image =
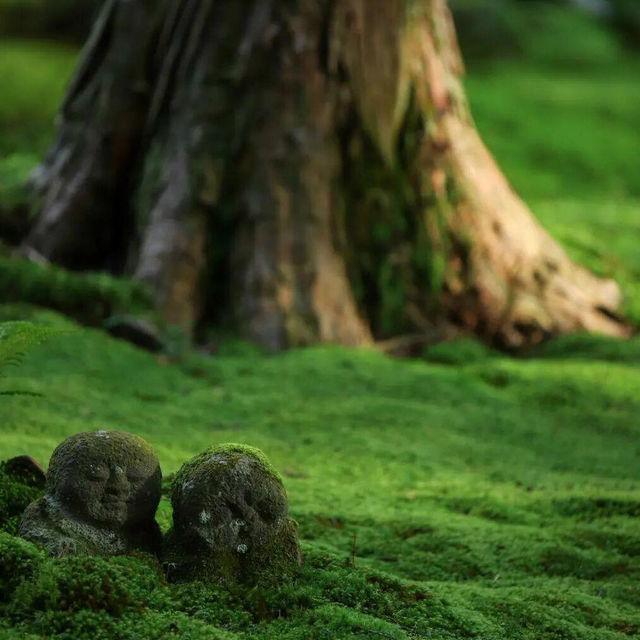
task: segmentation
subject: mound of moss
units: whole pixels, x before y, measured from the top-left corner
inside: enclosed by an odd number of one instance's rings
[[[77,273],[52,265],[43,265],[28,261],[8,258],[0,256],[0,300],[6,303],[13,302],[25,302],[60,311],[84,323],[98,325],[112,315],[123,309],[127,309],[129,313],[148,313],[151,305],[147,292],[139,284],[100,273]]]
[[[158,588],[164,583],[164,577],[156,560],[151,557],[128,557],[120,556],[107,559],[100,557],[81,556],[53,559],[48,559],[40,565],[30,578],[23,579],[13,594],[11,611],[14,616],[21,619],[27,618],[38,612],[51,613],[75,613],[81,611],[103,612],[113,617],[121,617],[125,614],[145,611]]]
[[[126,429],[153,442],[168,478],[197,453],[219,443],[239,441],[261,448],[280,471],[302,540],[305,563],[300,573],[264,587],[194,582],[168,583],[151,558],[85,559],[43,559],[39,550],[6,534],[0,542],[11,559],[0,604],[0,637],[96,640],[116,638],[222,638],[306,640],[381,638],[463,640],[626,640],[640,634],[640,468],[638,464],[638,339],[625,342],[585,336],[566,337],[518,360],[487,351],[467,341],[452,342],[411,362],[396,361],[373,351],[320,347],[266,357],[251,349],[227,348],[214,358],[188,352],[180,363],[171,363],[93,330],[79,328],[30,352],[7,384],[41,393],[40,397],[8,397],[1,399],[0,454],[4,459],[25,451],[44,460],[64,437],[89,428]],[[68,329],[72,323],[49,311],[15,306],[0,308],[0,318],[21,315]],[[165,533],[172,527],[172,508],[166,491],[156,517]],[[13,496],[26,489],[13,486]]]
[[[15,590],[22,581],[31,577],[43,563],[45,558],[44,552],[31,543],[0,530],[0,556],[2,560],[0,567],[0,602],[7,603],[12,597]]]

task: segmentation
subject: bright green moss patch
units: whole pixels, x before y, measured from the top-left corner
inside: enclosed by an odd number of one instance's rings
[[[0,556],[2,560],[0,566],[0,601],[5,602],[11,598],[17,586],[24,580],[30,578],[44,561],[45,557],[44,553],[34,545],[3,531],[0,531]]]
[[[120,617],[128,612],[140,612],[146,610],[157,589],[165,582],[158,563],[153,558],[120,557],[109,559],[94,557],[67,557],[59,559],[47,559],[31,578],[22,581],[13,598],[10,613],[17,619],[31,618],[34,613],[40,611],[49,614],[56,612],[102,611],[113,617]]]
[[[530,200],[542,198],[564,198],[587,199],[608,196],[613,199],[640,196],[640,185],[634,163],[638,142],[638,113],[636,106],[640,98],[640,74],[637,63],[633,60],[608,68],[550,72],[530,64],[504,63],[470,73],[465,83],[475,121],[484,140],[519,193]]]
[[[171,364],[93,330],[79,329],[35,349],[5,384],[42,393],[42,398],[3,397],[0,430],[0,459],[27,452],[43,461],[66,435],[89,429],[123,429],[143,436],[155,446],[167,476],[199,452],[228,441],[262,448],[285,480],[292,516],[298,521],[305,561],[301,574],[267,589],[228,591],[216,585],[188,584],[168,585],[141,559],[63,564],[55,558],[5,595],[13,633],[57,638],[168,637],[292,638],[365,637],[521,640],[621,640],[638,634],[640,559],[640,484],[638,339],[625,342],[581,336],[563,338],[520,360],[486,352],[465,342],[451,343],[432,361],[398,362],[372,351],[322,347],[269,356],[234,347],[213,358],[189,353],[180,364]],[[16,306],[0,308],[0,318],[23,317],[68,329],[71,323],[52,313]],[[165,531],[170,527],[171,511],[166,494],[157,517]],[[70,611],[59,595],[76,588],[80,605]],[[108,590],[114,588],[119,609],[114,613]]]
[[[165,612],[147,611],[143,613],[128,613],[117,619],[104,612],[95,612],[83,610],[77,613],[50,613],[42,616],[33,624],[23,623],[7,631],[6,638],[0,628],[0,639],[5,640],[35,640],[44,636],[77,640],[147,640],[174,640],[179,637],[188,640],[241,640],[241,636],[212,627],[179,612]]]
[[[625,297],[621,311],[636,325],[640,325],[640,232],[640,198],[611,197],[588,200],[583,197],[555,200],[545,199],[531,202],[532,208],[541,222],[561,243],[572,258],[601,276],[614,279],[620,286]],[[626,136],[636,147],[640,142],[640,137],[630,137]],[[618,352],[628,351],[623,347],[609,347],[617,348]],[[640,94],[632,100],[639,104]]]
[[[435,363],[453,365],[459,365],[468,364],[475,361],[483,361],[491,355],[491,350],[485,345],[471,338],[466,338],[448,342],[442,342],[429,347],[424,351],[424,358],[430,362]]]
[[[488,3],[483,0],[451,0],[450,5],[453,10],[460,42],[465,60],[474,68],[491,61],[509,59],[534,63],[538,66],[577,71],[606,68],[616,64],[624,54],[623,43],[604,17],[600,19],[584,11],[577,10],[568,3],[546,0],[531,2],[520,2],[516,0],[498,0]],[[608,9],[614,9],[616,4],[631,2],[636,0],[614,0],[608,3]],[[616,11],[612,10],[606,15],[616,17]]]

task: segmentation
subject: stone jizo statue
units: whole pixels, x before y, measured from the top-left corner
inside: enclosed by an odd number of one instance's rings
[[[154,517],[161,495],[161,471],[158,459],[152,447],[140,437],[117,431],[97,431],[77,434],[68,438],[57,447],[52,456],[46,478],[45,496],[27,507],[20,524],[19,535],[27,540],[44,545],[49,554],[59,556],[69,554],[115,555],[137,550],[157,553],[161,545],[161,534]]]
[[[170,579],[184,580],[193,579],[231,583],[255,584],[281,578],[296,571],[301,562],[296,523],[288,516],[288,502],[286,492],[279,476],[259,450],[242,445],[230,444],[212,448],[197,456],[182,466],[173,483],[172,496],[174,523],[165,543],[164,561]]]

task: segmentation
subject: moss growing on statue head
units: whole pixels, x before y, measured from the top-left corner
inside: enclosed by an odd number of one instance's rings
[[[51,458],[47,479],[45,497],[30,506],[24,514],[20,527],[20,535],[32,541],[43,543],[52,555],[64,555],[68,553],[115,554],[137,549],[156,551],[159,543],[159,530],[154,518],[161,492],[161,473],[158,460],[152,447],[142,438],[114,430],[75,434],[56,448]]]
[[[224,443],[210,448],[196,456],[182,466],[174,479],[173,492],[178,491],[181,484],[185,482],[186,477],[192,478],[199,470],[206,469],[208,474],[212,473],[216,475],[237,464],[244,458],[250,458],[254,460],[261,466],[264,473],[282,484],[282,478],[278,471],[273,467],[264,453],[258,448],[243,444],[235,443]],[[225,464],[216,464],[223,460]]]
[[[269,582],[291,573],[300,565],[300,554],[297,537],[297,525],[288,515],[288,502],[285,490],[279,475],[259,450],[244,445],[226,444],[208,450],[192,459],[181,468],[174,481],[172,491],[172,502],[174,513],[174,527],[168,537],[165,553],[165,562],[169,576],[178,579],[198,579],[223,582],[227,584]]]
[[[160,497],[161,473],[158,459],[152,447],[140,437],[118,431],[98,431],[77,434],[69,438],[56,448],[51,458],[47,479],[47,493],[55,497],[68,511],[93,524],[114,528],[124,525],[132,525],[153,519]]]

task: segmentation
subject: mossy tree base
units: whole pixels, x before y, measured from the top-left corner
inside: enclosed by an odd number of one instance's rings
[[[386,0],[260,1],[247,10],[242,3],[202,0],[150,2],[109,0],[102,11],[62,110],[58,141],[36,177],[44,208],[25,244],[47,257],[70,266],[103,266],[130,272],[149,285],[166,320],[190,331],[204,316],[232,316],[254,340],[272,349],[324,341],[355,345],[403,332],[427,332],[444,320],[471,329],[493,342],[510,348],[530,344],[557,333],[584,329],[625,336],[629,330],[616,314],[621,295],[615,283],[598,279],[571,262],[512,191],[475,131],[461,84],[463,70],[451,18],[444,0]]]

